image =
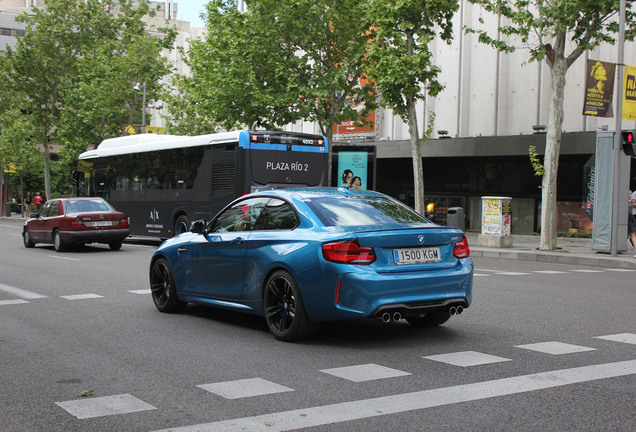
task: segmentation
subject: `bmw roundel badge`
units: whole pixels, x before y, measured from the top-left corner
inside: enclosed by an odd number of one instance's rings
[[[420,234],[417,239],[418,241],[418,243],[423,244],[425,240],[424,235]]]

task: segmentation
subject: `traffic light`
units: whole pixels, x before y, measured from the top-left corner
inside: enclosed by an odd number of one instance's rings
[[[636,143],[635,139],[636,131],[632,130],[628,131],[621,131],[621,142],[623,151],[626,155],[631,156],[636,155]]]

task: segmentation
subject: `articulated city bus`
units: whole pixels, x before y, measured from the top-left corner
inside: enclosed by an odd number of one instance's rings
[[[241,195],[258,190],[297,186],[321,186],[326,184],[328,148],[327,141],[324,136],[298,133],[243,130],[196,136],[178,136],[147,134],[126,136],[104,140],[97,149],[84,152],[79,157],[76,179],[79,196],[99,196],[105,198],[118,210],[126,213],[130,218],[131,235],[168,238],[187,230],[192,220],[210,219],[231,200]]]

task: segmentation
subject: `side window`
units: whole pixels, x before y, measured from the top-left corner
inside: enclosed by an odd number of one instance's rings
[[[39,213],[39,216],[44,217],[46,216],[48,211],[51,204],[52,203],[48,202],[44,204],[44,205],[41,209]]]
[[[215,219],[211,223],[210,232],[238,232],[251,231],[254,227],[256,221],[270,198],[251,198],[239,202],[228,208]]]
[[[58,216],[58,202],[54,202],[52,203],[51,203],[47,216],[51,217],[54,216]]]
[[[290,230],[295,228],[299,222],[298,216],[290,204],[280,199],[272,199],[264,209],[254,229],[259,230]]]

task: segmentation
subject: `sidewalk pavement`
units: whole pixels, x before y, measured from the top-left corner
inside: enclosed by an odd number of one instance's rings
[[[539,251],[540,236],[518,235],[513,235],[513,245],[509,248],[494,248],[478,246],[478,233],[466,233],[472,257],[478,257],[552,263],[576,265],[582,266],[627,269],[636,269],[636,250],[629,244],[626,252],[613,256],[609,253],[600,252],[592,250],[592,240],[588,238],[573,238],[559,237],[557,241],[558,251]],[[10,222],[22,224],[26,218],[14,213],[11,217],[0,216],[0,222]]]
[[[627,251],[614,256],[609,253],[592,250],[592,238],[578,238],[558,237],[557,242],[557,251],[539,251],[540,236],[513,235],[513,245],[509,248],[491,248],[478,246],[478,233],[466,233],[472,257],[478,257],[540,262],[577,265],[581,266],[632,269],[636,270],[636,250],[628,243]]]

